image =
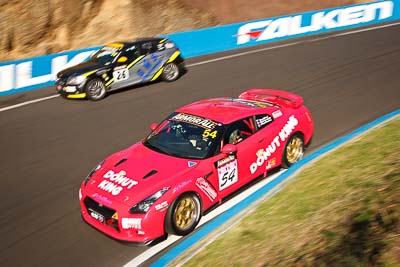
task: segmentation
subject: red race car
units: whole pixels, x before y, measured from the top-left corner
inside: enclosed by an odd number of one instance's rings
[[[87,223],[115,239],[138,243],[146,245],[164,238],[169,234],[186,235],[196,227],[203,213],[229,195],[257,177],[265,176],[268,171],[279,166],[287,168],[301,159],[305,148],[310,142],[315,130],[310,112],[303,104],[303,98],[292,93],[277,90],[263,89],[252,89],[242,93],[238,98],[217,98],[200,101],[179,108],[158,125],[151,125],[152,132],[144,139],[128,148],[110,156],[93,169],[82,183],[79,193],[82,216]]]

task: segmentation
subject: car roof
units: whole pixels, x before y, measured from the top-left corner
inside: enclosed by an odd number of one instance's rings
[[[265,113],[269,113],[274,111],[278,109],[278,107],[274,105],[267,102],[255,101],[233,98],[223,97],[225,98],[216,98],[198,101],[187,105],[180,108],[176,110],[177,112],[190,114],[210,119],[224,124],[228,124],[237,120],[243,118],[257,114]]]
[[[118,46],[125,47],[147,42],[159,42],[162,40],[163,40],[168,38],[150,37],[145,37],[143,38],[138,38],[132,41],[126,41],[114,42],[106,44],[106,46]]]

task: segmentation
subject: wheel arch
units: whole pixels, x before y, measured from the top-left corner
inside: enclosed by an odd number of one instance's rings
[[[297,134],[301,136],[303,139],[304,141],[305,135],[301,130],[298,130],[294,132],[289,136],[288,140],[293,136]]]

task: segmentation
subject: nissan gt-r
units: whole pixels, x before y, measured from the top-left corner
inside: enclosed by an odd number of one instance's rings
[[[235,98],[223,97],[199,101],[177,109],[159,124],[154,123],[150,126],[151,132],[147,137],[129,147],[110,156],[96,166],[82,182],[79,192],[82,217],[85,221],[102,232],[116,239],[146,245],[163,238],[168,234],[186,235],[195,229],[202,215],[224,198],[238,190],[256,178],[266,176],[269,171],[281,167],[287,168],[302,159],[305,149],[311,141],[314,131],[312,116],[309,111],[303,104],[303,99],[296,94],[279,90],[263,89],[249,89]]]

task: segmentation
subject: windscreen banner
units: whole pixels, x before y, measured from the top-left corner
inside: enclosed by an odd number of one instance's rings
[[[294,38],[345,30],[382,23],[392,22],[400,19],[400,0],[393,0],[389,1],[377,1],[354,5],[289,15],[226,25],[184,32],[162,35],[174,41],[182,52],[183,56],[187,58],[225,51]],[[100,47],[90,48],[32,58],[0,63],[0,96],[50,86],[54,84],[56,73],[65,68],[87,60],[90,55]]]

